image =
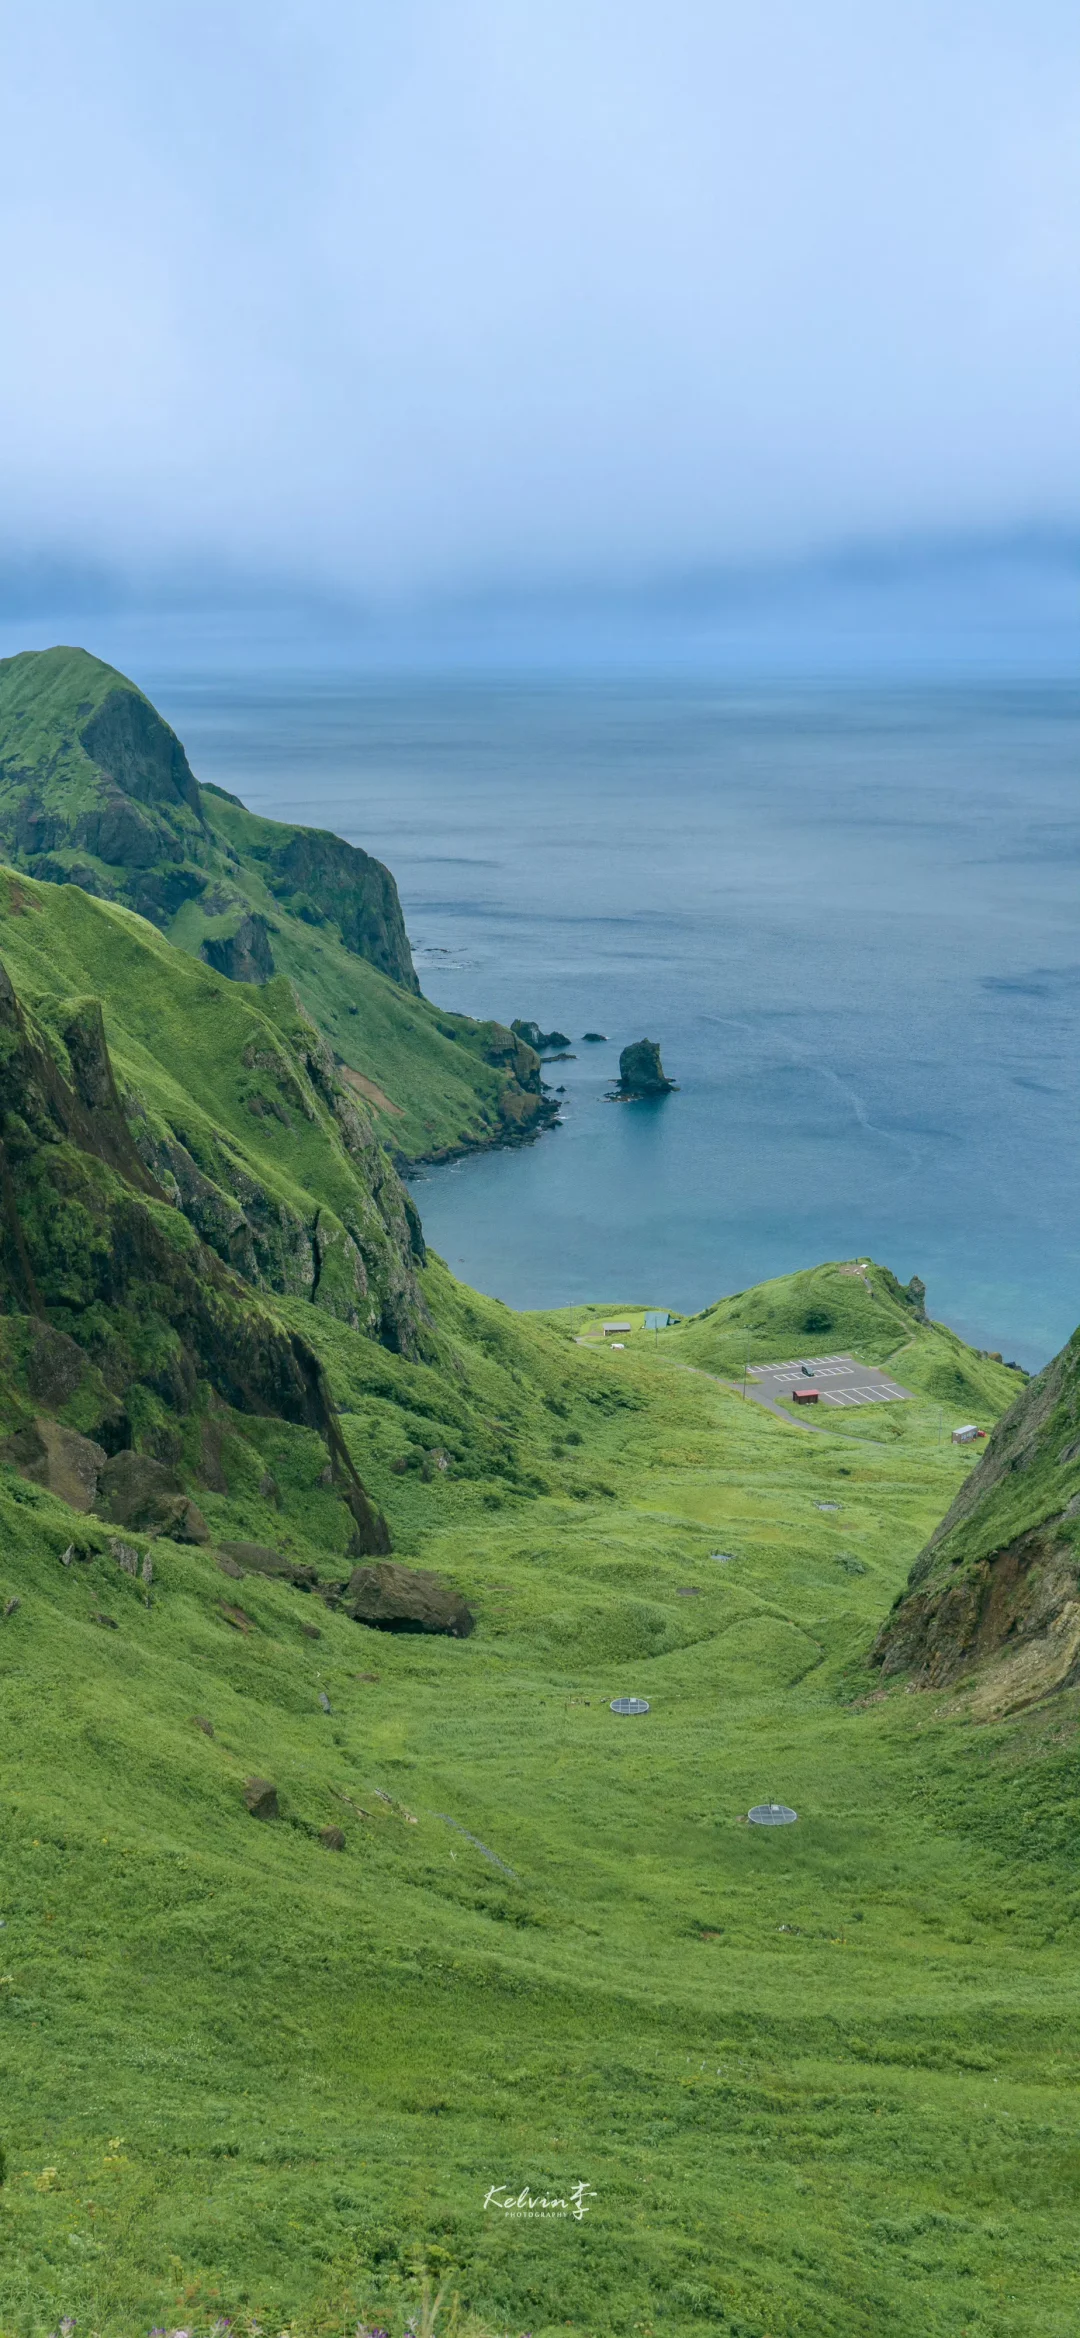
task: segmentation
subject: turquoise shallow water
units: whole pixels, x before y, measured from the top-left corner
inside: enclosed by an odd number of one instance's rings
[[[399,683],[170,677],[146,685],[185,739],[195,768],[266,813],[332,827],[388,860],[399,882],[423,986],[437,1002],[477,1014],[526,1015],[572,1034],[577,1058],[548,1075],[565,1086],[563,1123],[533,1145],[425,1172],[415,1188],[429,1238],[467,1280],[519,1306],[636,1298],[684,1309],[819,1258],[870,1254],[927,1282],[931,1309],[975,1340],[1032,1365],[1044,1361],[1080,1319],[1080,1081],[1080,691],[1065,686],[850,689]],[[621,1044],[644,1034],[658,1039],[679,1092],[654,1107],[605,1101]],[[589,1027],[609,1034],[605,1048],[580,1045]]]

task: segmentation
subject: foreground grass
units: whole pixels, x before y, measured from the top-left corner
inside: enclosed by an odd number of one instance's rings
[[[155,1544],[152,1604],[107,1554],[61,1567],[72,1514],[10,1479],[0,1490],[0,1602],[22,1602],[0,1625],[4,1835],[0,1994],[8,2180],[0,2194],[4,2334],[43,2337],[66,2314],[108,2338],[174,2325],[203,2332],[221,2315],[311,2333],[400,2324],[415,2291],[415,2250],[492,2331],[737,2332],[748,2338],[1071,2334],[1079,2252],[1069,2214],[1076,2186],[1075,1700],[991,1732],[972,1726],[961,1699],[878,1692],[864,1651],[970,1461],[943,1441],[933,1393],[815,1437],[742,1404],[683,1355],[693,1327],[601,1354],[446,1286],[439,1311],[515,1439],[514,1476],[394,1476],[395,1423],[432,1417],[434,1377],[320,1322],[347,1429],[393,1519],[396,1542],[463,1585],[479,1620],[464,1644],[369,1633],[269,1580],[224,1584],[211,1555]],[[276,1536],[301,1552],[319,1533],[299,1435],[251,1425],[279,1479]],[[518,2217],[483,2202],[493,2187],[563,2197],[574,2182],[592,2187],[585,2216]],[[200,1494],[215,1536],[253,1530],[252,1500]],[[743,1823],[750,1802],[776,1796],[799,1810],[798,1826],[766,1834]],[[249,1775],[275,1780],[283,1817],[257,1825],[241,1798]],[[647,1720],[617,1720],[608,1701],[627,1690],[650,1698]],[[343,1855],[318,1840],[328,1823],[345,1832]],[[538,1406],[529,1370],[560,1393]]]

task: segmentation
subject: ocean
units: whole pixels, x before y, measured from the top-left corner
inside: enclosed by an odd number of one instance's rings
[[[385,859],[397,877],[423,989],[440,1004],[480,1016],[527,1017],[571,1035],[572,1058],[546,1075],[562,1090],[560,1123],[534,1143],[419,1172],[414,1189],[429,1240],[463,1279],[517,1307],[634,1300],[682,1310],[818,1260],[869,1255],[927,1283],[929,1309],[973,1341],[1036,1367],[1060,1345],[1080,1319],[1080,919],[1080,690],[1065,683],[859,687],[759,684],[363,680],[171,674],[144,683],[186,743],[194,768],[267,815],[329,827]],[[608,1101],[621,1046],[644,1035],[658,1041],[677,1092],[654,1104]]]

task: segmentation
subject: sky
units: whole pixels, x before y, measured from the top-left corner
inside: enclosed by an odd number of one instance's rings
[[[904,547],[1049,546],[1060,567],[1080,540],[1080,10],[1059,0],[601,0],[110,0],[7,0],[0,110],[4,357],[0,369],[0,599],[71,592],[337,597],[376,610],[679,591],[704,578],[805,573],[807,563],[904,556]]]

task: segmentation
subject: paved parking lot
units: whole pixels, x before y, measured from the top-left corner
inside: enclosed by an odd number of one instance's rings
[[[747,1394],[772,1407],[777,1401],[790,1405],[794,1387],[818,1388],[820,1400],[814,1410],[820,1413],[826,1407],[848,1408],[867,1404],[908,1400],[911,1394],[879,1367],[863,1365],[848,1355],[813,1356],[805,1355],[777,1364],[751,1365],[746,1384]]]

